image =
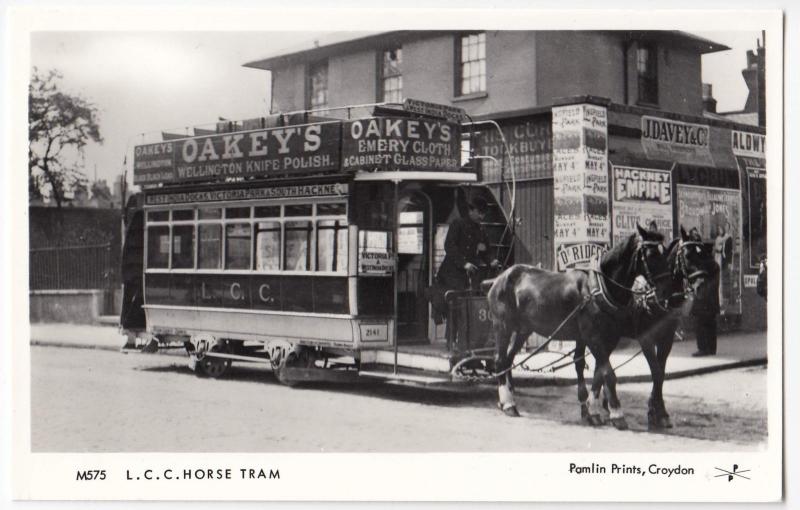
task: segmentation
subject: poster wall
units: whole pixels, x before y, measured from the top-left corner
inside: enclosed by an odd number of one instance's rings
[[[746,241],[749,245],[748,254],[749,269],[758,269],[761,256],[767,255],[767,224],[766,157],[766,136],[758,133],[733,130],[731,134],[731,148],[741,172],[743,185],[748,198],[747,203],[745,232],[746,236]]]
[[[622,242],[635,232],[637,224],[646,229],[650,229],[651,222],[655,222],[656,229],[667,238],[671,237],[673,224],[672,205],[672,183],[670,171],[614,165],[612,169],[613,187],[612,245]]]
[[[519,121],[502,122],[502,137],[495,128],[478,131],[475,135],[475,154],[480,156],[484,182],[492,183],[511,179],[512,168],[517,180],[552,176],[552,128],[550,118],[543,116]],[[506,174],[501,173],[501,163],[506,166]]]
[[[553,108],[552,125],[553,147],[554,235],[557,265],[559,270],[587,266],[607,249],[610,238],[608,191],[607,111],[605,107],[586,104],[580,104]]]
[[[741,284],[742,246],[741,199],[739,190],[700,187],[684,185],[677,185],[678,221],[688,231],[695,227],[703,240],[713,251],[715,260],[720,265],[720,305],[722,313],[741,314]]]

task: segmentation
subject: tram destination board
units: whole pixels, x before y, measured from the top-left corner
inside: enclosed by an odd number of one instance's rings
[[[230,178],[249,177],[268,177],[274,175],[311,173],[333,170],[339,168],[340,154],[341,125],[338,121],[267,129],[236,133],[217,134],[136,146],[134,150],[134,184],[146,184],[209,181],[222,181]]]

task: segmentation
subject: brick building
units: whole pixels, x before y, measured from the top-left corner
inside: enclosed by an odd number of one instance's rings
[[[765,328],[766,306],[754,293],[759,258],[766,253],[766,201],[765,128],[741,123],[707,112],[701,75],[701,55],[726,50],[726,46],[680,31],[496,31],[474,32],[436,31],[395,31],[360,37],[272,56],[244,65],[271,71],[273,113],[415,99],[464,108],[471,121],[495,121],[503,135],[492,125],[483,123],[468,131],[473,160],[469,161],[508,206],[507,182],[514,180],[519,241],[515,247],[516,260],[558,270],[579,265],[632,231],[636,223],[655,226],[669,236],[677,235],[680,227],[697,228],[723,265],[722,306],[725,315],[746,328]]]

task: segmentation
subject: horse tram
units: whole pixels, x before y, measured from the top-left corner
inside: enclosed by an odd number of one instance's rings
[[[453,321],[464,321],[458,332],[443,325],[431,303],[436,271],[443,260],[448,224],[465,214],[469,203],[477,197],[489,206],[482,224],[493,258],[510,264],[513,234],[507,214],[470,165],[462,165],[462,141],[471,127],[459,109],[409,100],[401,105],[382,104],[283,114],[237,124],[221,123],[214,132],[137,145],[134,150],[134,180],[143,190],[129,202],[123,263],[125,287],[121,323],[129,347],[147,351],[186,348],[190,366],[201,376],[224,377],[234,362],[269,364],[281,382],[380,380],[430,385],[467,381],[463,359],[475,359],[468,371],[486,370],[491,358],[490,325],[486,300],[476,274],[473,289],[447,293],[445,314]]]
[[[408,100],[403,105],[375,104],[331,110],[294,112],[240,123],[220,123],[214,131],[138,145],[134,150],[134,182],[143,188],[128,209],[123,264],[124,295],[121,322],[129,347],[149,351],[174,348],[185,349],[194,372],[214,379],[226,375],[235,361],[270,365],[280,382],[288,385],[318,381],[380,381],[430,386],[482,382],[498,383],[499,408],[508,416],[519,416],[513,397],[513,371],[526,370],[539,373],[575,366],[581,415],[593,426],[609,420],[619,429],[628,428],[616,392],[616,377],[609,358],[622,336],[638,339],[654,380],[647,421],[655,430],[672,426],[661,395],[665,368],[686,296],[710,292],[705,284],[718,271],[708,250],[681,230],[681,236],[667,243],[662,235],[642,229],[604,253],[593,268],[556,272],[525,265],[513,265],[514,211],[502,209],[503,196],[487,188],[460,149],[476,125],[456,108]],[[442,289],[437,273],[445,257],[449,229],[456,219],[469,216],[477,203],[483,204],[480,218],[483,248],[493,260],[459,290]],[[591,387],[587,389],[583,374],[589,354],[595,359]],[[535,354],[548,353],[534,368],[527,363]],[[513,205],[513,167],[509,201]],[[566,342],[553,349],[553,341]]]

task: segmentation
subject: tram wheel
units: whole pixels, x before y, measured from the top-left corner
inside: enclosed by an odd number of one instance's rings
[[[216,379],[225,376],[228,372],[232,364],[231,360],[227,359],[218,358],[211,356],[205,356],[196,362],[196,368],[197,374],[204,377],[208,377]],[[218,346],[214,346],[211,350],[211,352],[227,352],[229,349]]]

